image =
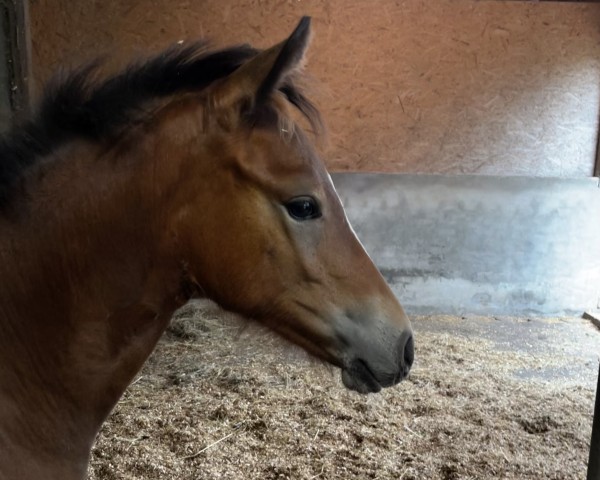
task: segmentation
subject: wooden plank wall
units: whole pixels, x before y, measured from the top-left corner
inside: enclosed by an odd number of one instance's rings
[[[317,100],[331,130],[325,157],[332,170],[386,171],[391,172],[583,177],[593,175],[596,153],[600,91],[600,4],[546,2],[450,0],[371,0],[367,2],[344,0],[267,1],[263,0],[101,0],[30,0],[33,71],[38,88],[58,67],[74,65],[104,53],[113,68],[135,55],[155,51],[183,38],[211,37],[217,45],[246,42],[265,47],[284,37],[303,13],[314,17],[314,40],[309,56],[309,72],[318,79]]]

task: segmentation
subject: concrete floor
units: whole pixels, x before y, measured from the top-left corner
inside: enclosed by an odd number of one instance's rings
[[[519,379],[549,382],[559,382],[561,386],[596,388],[598,369],[600,358],[600,330],[590,320],[572,317],[563,318],[511,317],[490,317],[472,316],[452,317],[438,315],[434,316],[417,316],[412,319],[417,341],[419,332],[446,333],[470,339],[482,339],[488,341],[494,349],[528,356],[532,358],[531,366],[514,371],[512,375]],[[552,360],[545,365],[543,360]]]

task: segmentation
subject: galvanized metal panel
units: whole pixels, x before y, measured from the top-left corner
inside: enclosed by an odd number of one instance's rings
[[[350,220],[367,249],[409,312],[427,312],[501,314],[553,314],[580,313],[597,305],[600,288],[600,192],[597,179],[571,179],[515,177],[367,174],[335,174],[334,179]]]

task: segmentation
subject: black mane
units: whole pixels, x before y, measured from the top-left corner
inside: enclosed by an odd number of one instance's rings
[[[74,139],[81,138],[93,141],[101,141],[122,130],[139,117],[142,107],[150,100],[188,91],[200,91],[215,81],[230,74],[259,52],[248,46],[239,46],[217,51],[207,51],[206,43],[200,42],[185,46],[176,46],[146,61],[132,64],[121,73],[103,80],[98,80],[98,62],[86,66],[52,82],[46,89],[36,112],[29,121],[12,129],[10,133],[0,139],[0,211],[10,203],[14,188],[23,176],[24,172],[41,158]],[[291,84],[286,84],[279,90],[312,121],[317,114],[315,109],[301,93]]]

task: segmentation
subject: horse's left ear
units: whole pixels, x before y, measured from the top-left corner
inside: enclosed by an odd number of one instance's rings
[[[278,89],[288,76],[301,66],[310,38],[310,18],[304,15],[290,36],[284,41],[260,53],[255,57],[244,64],[230,76],[219,91],[221,103],[230,104],[241,98],[250,98],[253,106],[261,105],[268,101],[272,93]]]
[[[259,104],[267,100],[272,92],[280,85],[287,76],[301,65],[306,50],[308,46],[310,35],[310,17],[304,16],[300,21],[297,26],[288,39],[266,52],[272,52],[270,56],[275,59],[273,60],[264,62],[262,80],[256,93],[255,100]],[[254,60],[248,63],[252,64]]]

